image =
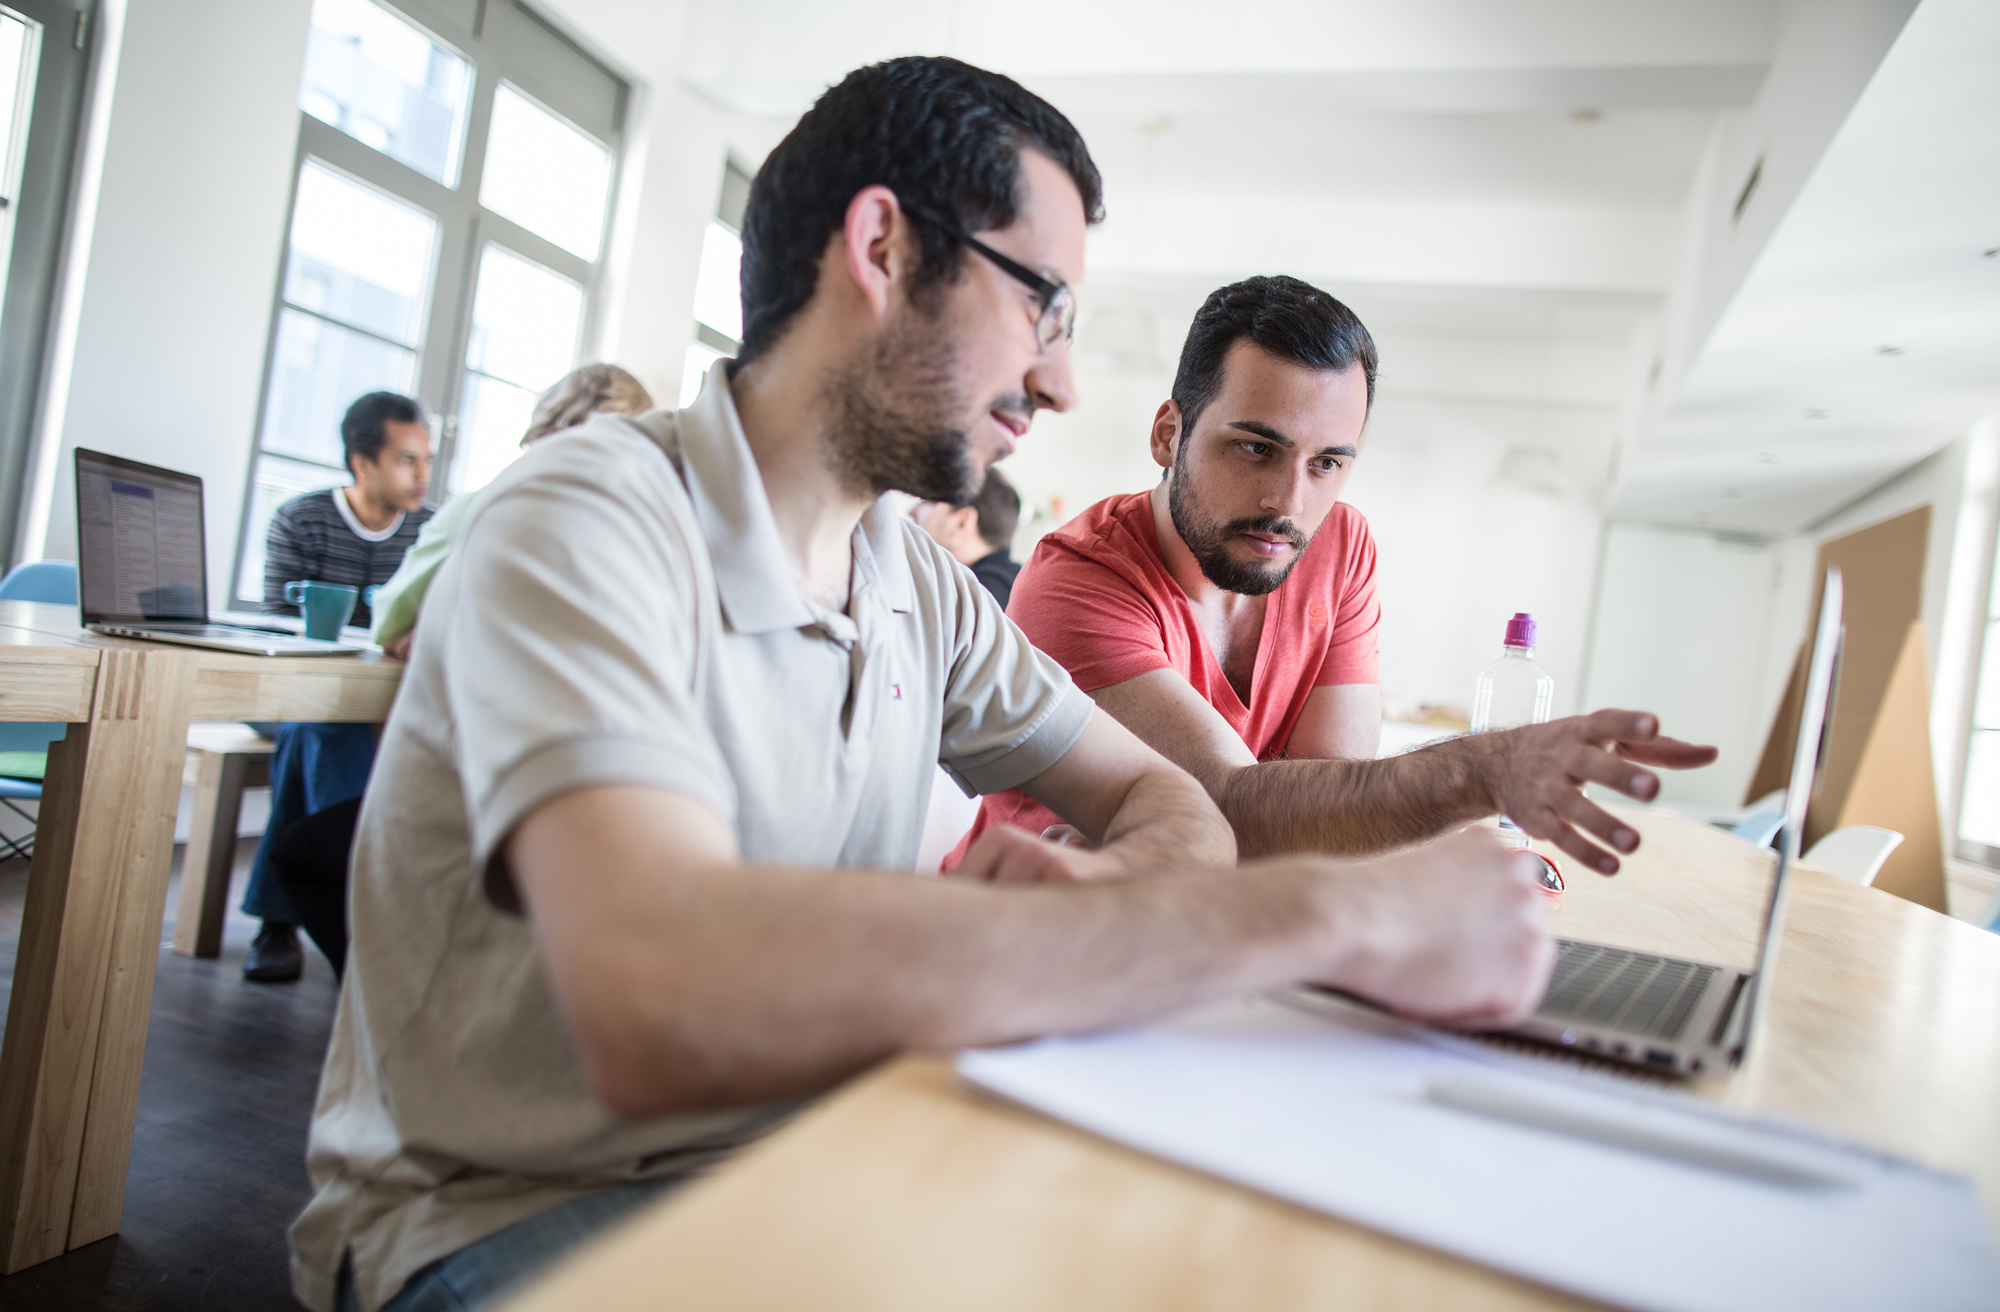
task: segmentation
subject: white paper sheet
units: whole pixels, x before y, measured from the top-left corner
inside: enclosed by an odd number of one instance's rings
[[[1856,1189],[1808,1189],[1779,1185],[1458,1112],[1425,1099],[1430,1081],[1455,1076],[1538,1085],[1550,1076],[1477,1059],[1422,1040],[1394,1022],[1310,1016],[1271,1000],[1251,1000],[1202,1009],[1146,1029],[963,1054],[957,1069],[973,1085],[1117,1141],[1302,1205],[1588,1297],[1658,1312],[2000,1308],[2000,1259],[1973,1182],[1771,1123],[1755,1123],[1799,1152],[1835,1154]],[[1561,1095],[1625,1100],[1647,1096],[1604,1081],[1563,1077]],[[1721,1115],[1679,1099],[1667,1103],[1699,1125],[1712,1125]]]

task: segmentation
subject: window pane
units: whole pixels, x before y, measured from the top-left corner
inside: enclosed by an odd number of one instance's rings
[[[496,89],[480,186],[480,204],[585,260],[595,262],[600,249],[612,169],[611,155],[603,145],[546,111],[504,83]]]
[[[734,341],[742,341],[742,314],[740,290],[741,241],[737,234],[722,223],[712,220],[705,230],[695,291],[694,312],[697,320]]]
[[[339,467],[344,467],[339,428],[344,411],[361,394],[378,389],[410,394],[416,366],[415,353],[288,309],[280,311],[271,380],[262,427],[262,449]]]
[[[482,251],[467,350],[466,367],[537,393],[552,385],[575,365],[585,297],[580,286],[497,245],[489,244]]]
[[[262,600],[266,537],[272,516],[284,502],[301,493],[348,484],[352,480],[342,473],[322,467],[265,455],[258,458],[250,494],[250,505],[244,549],[236,590],[236,597],[253,601]]]
[[[1960,839],[2000,848],[2000,731],[1974,731],[1968,757],[1959,828]]]
[[[520,440],[528,427],[538,393],[477,373],[467,373],[458,419],[457,440],[449,485],[454,495],[480,489],[521,454]]]
[[[412,346],[419,342],[438,229],[436,221],[424,213],[309,160],[302,167],[290,238],[284,297],[289,302]]]
[[[447,186],[456,187],[470,90],[469,64],[412,25],[367,0],[315,0],[299,103],[302,110]]]

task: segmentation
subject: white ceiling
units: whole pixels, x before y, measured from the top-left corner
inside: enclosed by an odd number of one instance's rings
[[[1803,529],[1966,431],[1975,420],[2000,410],[2000,253],[2000,193],[2000,7],[1987,0],[1924,0],[1869,84],[1633,460],[1615,511],[1622,517],[1773,535]]]
[[[1615,485],[1582,478],[1620,517],[1777,535],[1808,523],[1998,409],[2000,262],[1978,254],[2000,244],[2000,7],[1989,0],[1926,0],[1879,75],[1869,80],[1916,0],[1241,0],[1229,6],[1174,0],[694,0],[674,37],[650,0],[546,0],[651,79],[670,73],[743,122],[750,155],[849,68],[904,52],[947,52],[1019,78],[1074,118],[1105,175],[1109,221],[1093,234],[1080,347],[1123,306],[1155,316],[1160,356],[1170,361],[1190,307],[1219,282],[1257,272],[1295,272],[1348,298],[1382,339],[1385,400],[1555,394],[1507,371],[1568,359],[1562,387],[1625,415],[1579,464],[1620,471]],[[1756,200],[1736,223],[1728,215],[1751,164],[1766,160]]]

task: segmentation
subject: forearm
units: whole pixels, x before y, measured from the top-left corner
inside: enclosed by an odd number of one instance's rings
[[[1291,863],[1242,875],[1182,874],[1082,886],[993,887],[888,874],[726,866],[674,874],[604,919],[587,963],[554,961],[566,1005],[606,1101],[630,1116],[742,1103],[812,1093],[896,1051],[970,1046],[1116,1026],[1209,998],[1252,991],[1313,974],[1339,955],[1315,909],[1325,874]]]
[[[1227,867],[1238,860],[1238,845],[1232,826],[1196,780],[1176,768],[1152,772],[1135,781],[1102,837],[1100,846],[1134,872],[1197,866]]]
[[[1496,740],[1467,736],[1381,760],[1283,760],[1236,767],[1211,780],[1210,792],[1233,828],[1243,858],[1290,852],[1315,852],[1352,856],[1372,855],[1423,841],[1495,812]]]

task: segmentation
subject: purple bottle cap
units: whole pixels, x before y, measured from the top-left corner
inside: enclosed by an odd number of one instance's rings
[[[1505,639],[1506,646],[1532,649],[1536,648],[1537,624],[1532,615],[1528,613],[1522,612],[1514,615],[1507,624]]]

